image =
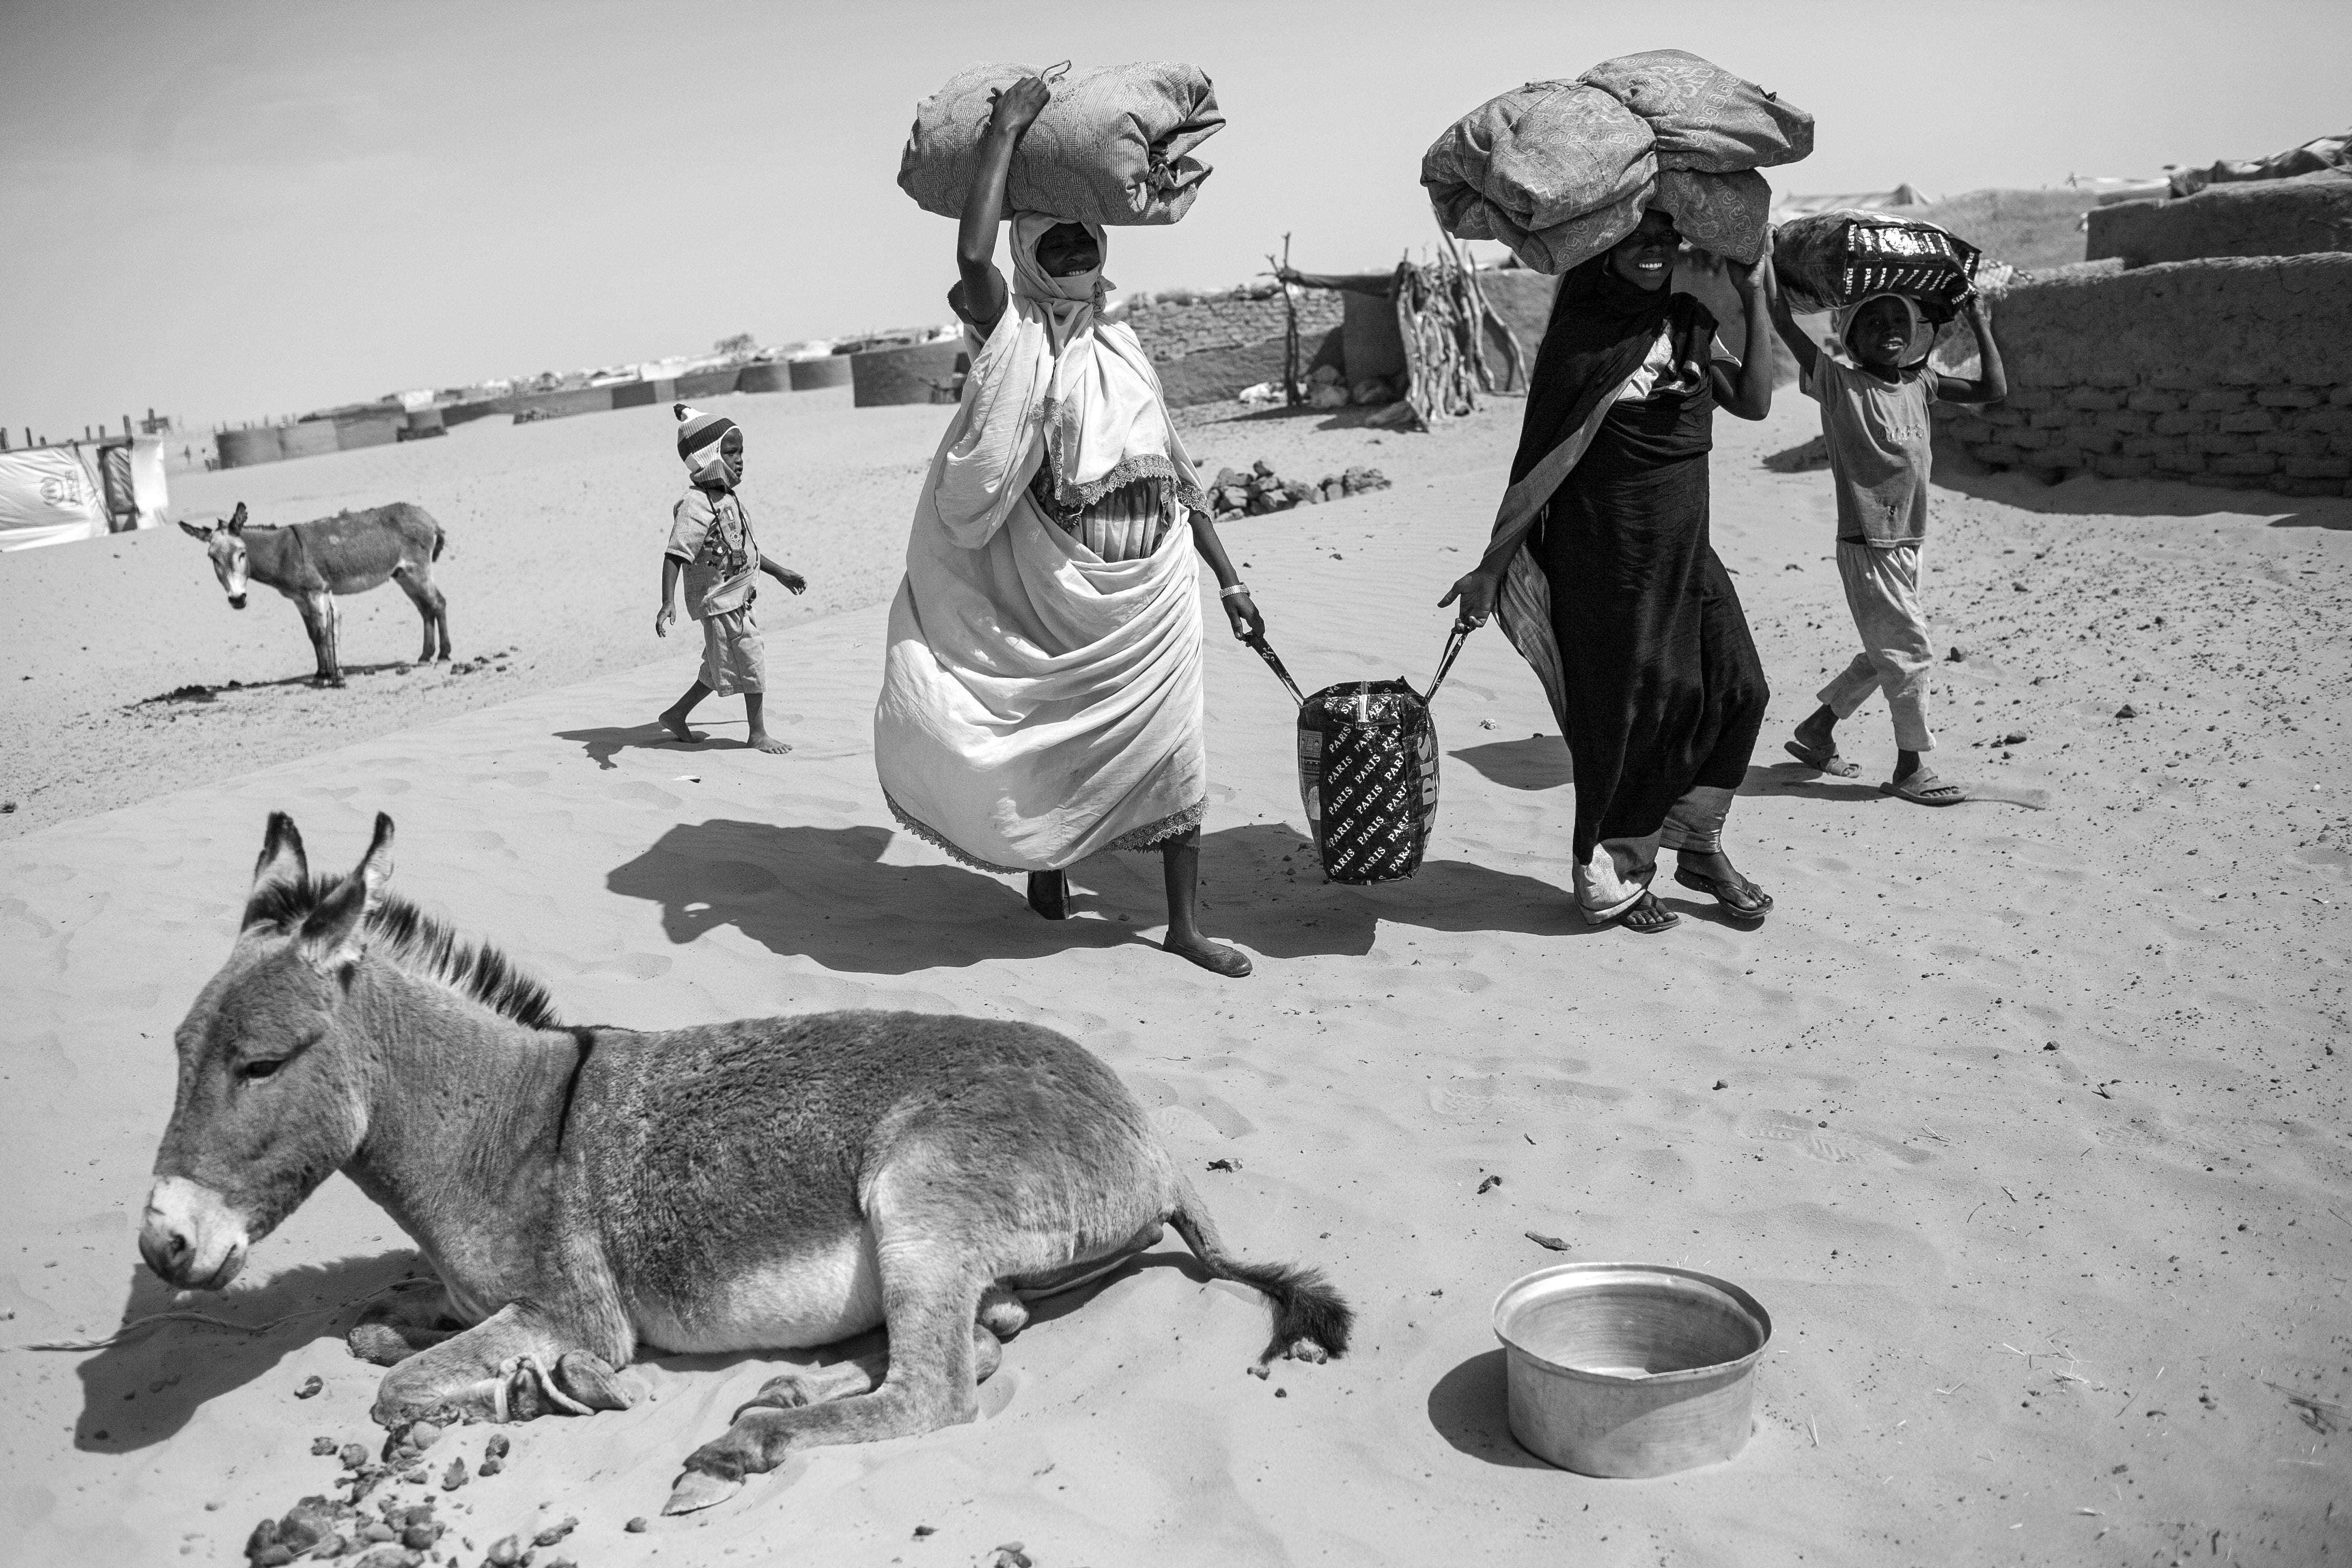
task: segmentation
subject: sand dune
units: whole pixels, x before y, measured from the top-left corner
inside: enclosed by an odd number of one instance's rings
[[[1209,931],[1260,955],[1241,983],[1218,982],[1153,947],[1157,865],[1107,856],[1082,867],[1078,919],[1036,921],[1009,880],[969,872],[893,828],[872,777],[881,608],[815,614],[770,637],[773,716],[797,750],[782,760],[741,746],[740,705],[715,701],[696,751],[657,743],[645,727],[688,678],[688,650],[638,637],[663,463],[625,500],[555,484],[604,458],[621,417],[451,438],[440,491],[511,519],[511,538],[474,521],[467,550],[531,564],[555,591],[515,596],[540,689],[337,748],[46,825],[0,847],[9,1205],[0,1340],[100,1334],[173,1303],[137,1265],[131,1227],[173,1091],[169,1037],[226,952],[266,813],[288,809],[318,861],[348,864],[376,809],[399,820],[399,888],[509,948],[572,1019],[647,1026],[834,1006],[923,1007],[1026,1018],[1070,1032],[1108,1058],[1151,1107],[1228,1231],[1252,1255],[1324,1264],[1362,1311],[1360,1349],[1324,1367],[1244,1377],[1265,1320],[1250,1294],[1204,1282],[1172,1243],[1087,1296],[1056,1308],[1010,1346],[972,1426],[866,1448],[819,1450],[711,1513],[624,1532],[657,1510],[679,1458],[716,1431],[771,1364],[760,1359],[670,1358],[646,1368],[654,1403],[628,1414],[513,1427],[506,1473],[442,1502],[470,1566],[495,1537],[575,1514],[581,1563],[991,1562],[1017,1539],[1039,1563],[2312,1561],[2352,1549],[2344,1407],[2352,1135],[2347,1135],[2343,631],[2352,502],[2251,515],[2211,492],[1948,476],[1938,500],[1929,593],[1943,640],[1945,774],[2040,803],[1908,807],[1876,795],[1891,755],[1883,708],[1866,709],[1847,737],[1862,780],[1819,780],[1777,750],[1849,637],[1820,475],[1778,476],[1758,465],[1810,433],[1810,405],[1718,431],[1717,547],[1736,570],[1777,695],[1766,745],[1733,818],[1735,853],[1780,908],[1743,933],[1670,889],[1681,928],[1660,938],[1583,930],[1567,884],[1565,754],[1538,689],[1497,634],[1475,637],[1438,706],[1446,758],[1440,833],[1421,877],[1371,890],[1325,886],[1300,830],[1286,699],[1256,659],[1219,638],[1210,659]],[[263,1332],[167,1323],[93,1355],[5,1352],[0,1499],[26,1561],[234,1563],[251,1524],[333,1478],[310,1439],[379,1442],[365,1418],[376,1372],[344,1354],[341,1305],[410,1268],[405,1240],[341,1177],[259,1248],[226,1300],[189,1302]],[[1651,1483],[1598,1482],[1547,1469],[1507,1436],[1493,1294],[1565,1237],[1574,1258],[1643,1258],[1710,1270],[1746,1285],[1773,1312],[1756,1435],[1733,1463]],[[1215,461],[1380,462],[1402,482],[1375,497],[1232,527],[1289,666],[1308,687],[1398,672],[1424,681],[1444,640],[1438,592],[1475,556],[1510,443],[1509,412],[1410,445],[1306,422],[1216,427],[1202,442]],[[844,447],[835,489],[795,515],[787,559],[830,528],[842,580],[877,584],[894,556],[934,414],[780,414]],[[551,467],[466,468],[467,442],[578,445]],[[126,552],[126,569],[195,577],[171,538]],[[462,653],[500,640],[452,592]],[[289,624],[256,643],[293,670],[307,658]],[[433,1453],[478,1458],[489,1428],[459,1428]],[[125,653],[110,691],[141,691],[158,677]],[[293,721],[247,753],[326,733]]]

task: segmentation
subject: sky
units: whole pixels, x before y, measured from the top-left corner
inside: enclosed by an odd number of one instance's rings
[[[737,331],[773,342],[944,319],[954,231],[897,190],[897,165],[916,102],[968,62],[1185,58],[1210,74],[1229,125],[1200,151],[1216,172],[1181,226],[1116,233],[1107,271],[1125,289],[1227,286],[1259,272],[1286,230],[1297,265],[1327,271],[1385,266],[1437,237],[1417,180],[1420,154],[1447,123],[1493,94],[1643,48],[1682,47],[1766,85],[1817,116],[1814,155],[1768,175],[1790,193],[1881,190],[1906,180],[1933,196],[2265,154],[2347,127],[2352,4],[1983,0],[1969,5],[1438,0],[1433,4],[932,4],[925,0],[556,4],[0,0],[0,425],[60,437],[152,406],[193,427],[274,417],[401,390],[696,353]]]

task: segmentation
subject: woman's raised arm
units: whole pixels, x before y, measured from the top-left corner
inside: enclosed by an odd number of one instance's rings
[[[992,94],[993,110],[980,143],[980,157],[960,223],[957,259],[966,307],[974,324],[984,335],[992,330],[1007,304],[1007,285],[993,261],[1011,161],[1021,136],[1050,100],[1050,89],[1040,77],[1029,77]]]

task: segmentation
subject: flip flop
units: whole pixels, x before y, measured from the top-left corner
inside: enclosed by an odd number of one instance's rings
[[[1679,914],[1660,905],[1652,893],[1646,891],[1624,910],[1606,922],[1645,936],[1660,935],[1679,924]],[[1633,924],[1631,917],[1637,913],[1654,911],[1665,917],[1660,921],[1647,925]]]
[[[1784,750],[1805,764],[1832,776],[1849,778],[1857,776],[1861,771],[1859,766],[1843,758],[1833,748],[1824,750],[1792,740],[1784,743]]]
[[[1760,923],[1774,907],[1773,898],[1749,882],[1730,883],[1694,870],[1677,868],[1674,878],[1681,886],[1713,896],[1728,918],[1745,923]]]
[[[1891,780],[1878,785],[1881,793],[1927,806],[1947,806],[1965,803],[1969,797],[1961,786],[1945,784],[1933,772],[1922,767],[1898,784]]]

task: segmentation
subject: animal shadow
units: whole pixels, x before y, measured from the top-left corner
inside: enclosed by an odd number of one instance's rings
[[[420,1269],[416,1253],[401,1250],[287,1269],[253,1289],[176,1303],[173,1293],[143,1267],[133,1271],[122,1315],[125,1321],[168,1310],[197,1310],[234,1322],[260,1325],[289,1316],[294,1319],[261,1332],[238,1332],[191,1321],[169,1321],[141,1329],[83,1361],[76,1371],[84,1386],[84,1408],[75,1426],[74,1447],[85,1452],[128,1453],[167,1440],[184,1427],[202,1405],[264,1376],[289,1355],[315,1340],[346,1331],[362,1301]]]
[[[1425,1405],[1431,1426],[1457,1451],[1498,1467],[1545,1469],[1552,1468],[1520,1447],[1509,1430],[1507,1400],[1507,1353],[1498,1347],[1475,1355],[1456,1365],[1433,1385]]]

